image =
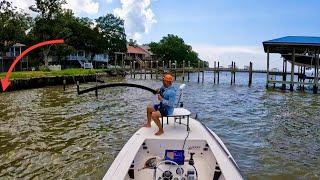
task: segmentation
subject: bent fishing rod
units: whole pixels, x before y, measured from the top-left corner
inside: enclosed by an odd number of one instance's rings
[[[77,94],[79,95],[91,92],[91,91],[95,91],[97,96],[98,89],[110,88],[115,87],[131,87],[143,89],[150,92],[154,94],[157,94],[158,92],[157,90],[141,85],[137,84],[127,83],[112,83],[110,84],[105,84],[96,86],[83,90],[80,91],[79,88],[79,84],[77,84]]]

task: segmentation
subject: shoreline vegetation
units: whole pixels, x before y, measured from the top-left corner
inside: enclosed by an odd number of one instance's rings
[[[10,75],[10,80],[21,79],[34,78],[51,77],[70,76],[88,75],[92,75],[98,73],[112,73],[113,71],[109,69],[85,69],[77,68],[74,68],[70,69],[66,69],[59,71],[22,71],[12,72],[11,77]],[[1,79],[5,77],[6,73],[0,73],[0,77]]]
[[[31,71],[13,72],[10,77],[10,84],[6,92],[13,91],[29,89],[42,88],[49,86],[56,86],[65,85],[71,84],[76,84],[77,82],[81,83],[94,82],[98,82],[103,83],[104,81],[99,79],[102,77],[121,77],[125,76],[126,72],[120,69],[114,70],[116,69],[67,69],[59,71]],[[3,73],[0,73],[0,80],[7,74]],[[3,92],[0,87],[0,93]]]

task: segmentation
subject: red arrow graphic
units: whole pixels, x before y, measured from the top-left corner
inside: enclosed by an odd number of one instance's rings
[[[14,61],[11,65],[9,70],[6,74],[5,78],[1,80],[2,88],[4,92],[10,84],[10,82],[9,78],[14,68],[19,61],[27,54],[31,51],[42,46],[49,45],[49,44],[53,44],[64,43],[64,41],[63,39],[59,39],[57,40],[51,40],[42,42],[32,46],[28,48],[19,55]]]

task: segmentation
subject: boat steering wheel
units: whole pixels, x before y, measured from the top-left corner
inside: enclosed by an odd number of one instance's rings
[[[159,180],[157,178],[157,172],[159,169],[162,173],[162,179],[165,180],[170,180],[173,178],[173,174],[172,174],[171,170],[172,166],[171,168],[170,166],[168,170],[162,170],[159,166],[163,164],[164,163],[170,163],[176,166],[182,171],[179,172],[183,172],[183,170],[180,165],[179,165],[175,162],[171,160],[164,160],[160,162],[159,162],[156,167],[155,170],[155,180]],[[181,180],[183,174],[181,173],[179,174],[178,174]]]

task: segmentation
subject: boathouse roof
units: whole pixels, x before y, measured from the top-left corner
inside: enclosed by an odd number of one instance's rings
[[[283,37],[263,42],[264,50],[266,53],[268,48],[270,53],[278,53],[283,54],[290,53],[295,49],[297,53],[301,52],[301,53],[307,50],[311,50],[320,49],[320,37],[302,36],[285,36],[287,37]]]

